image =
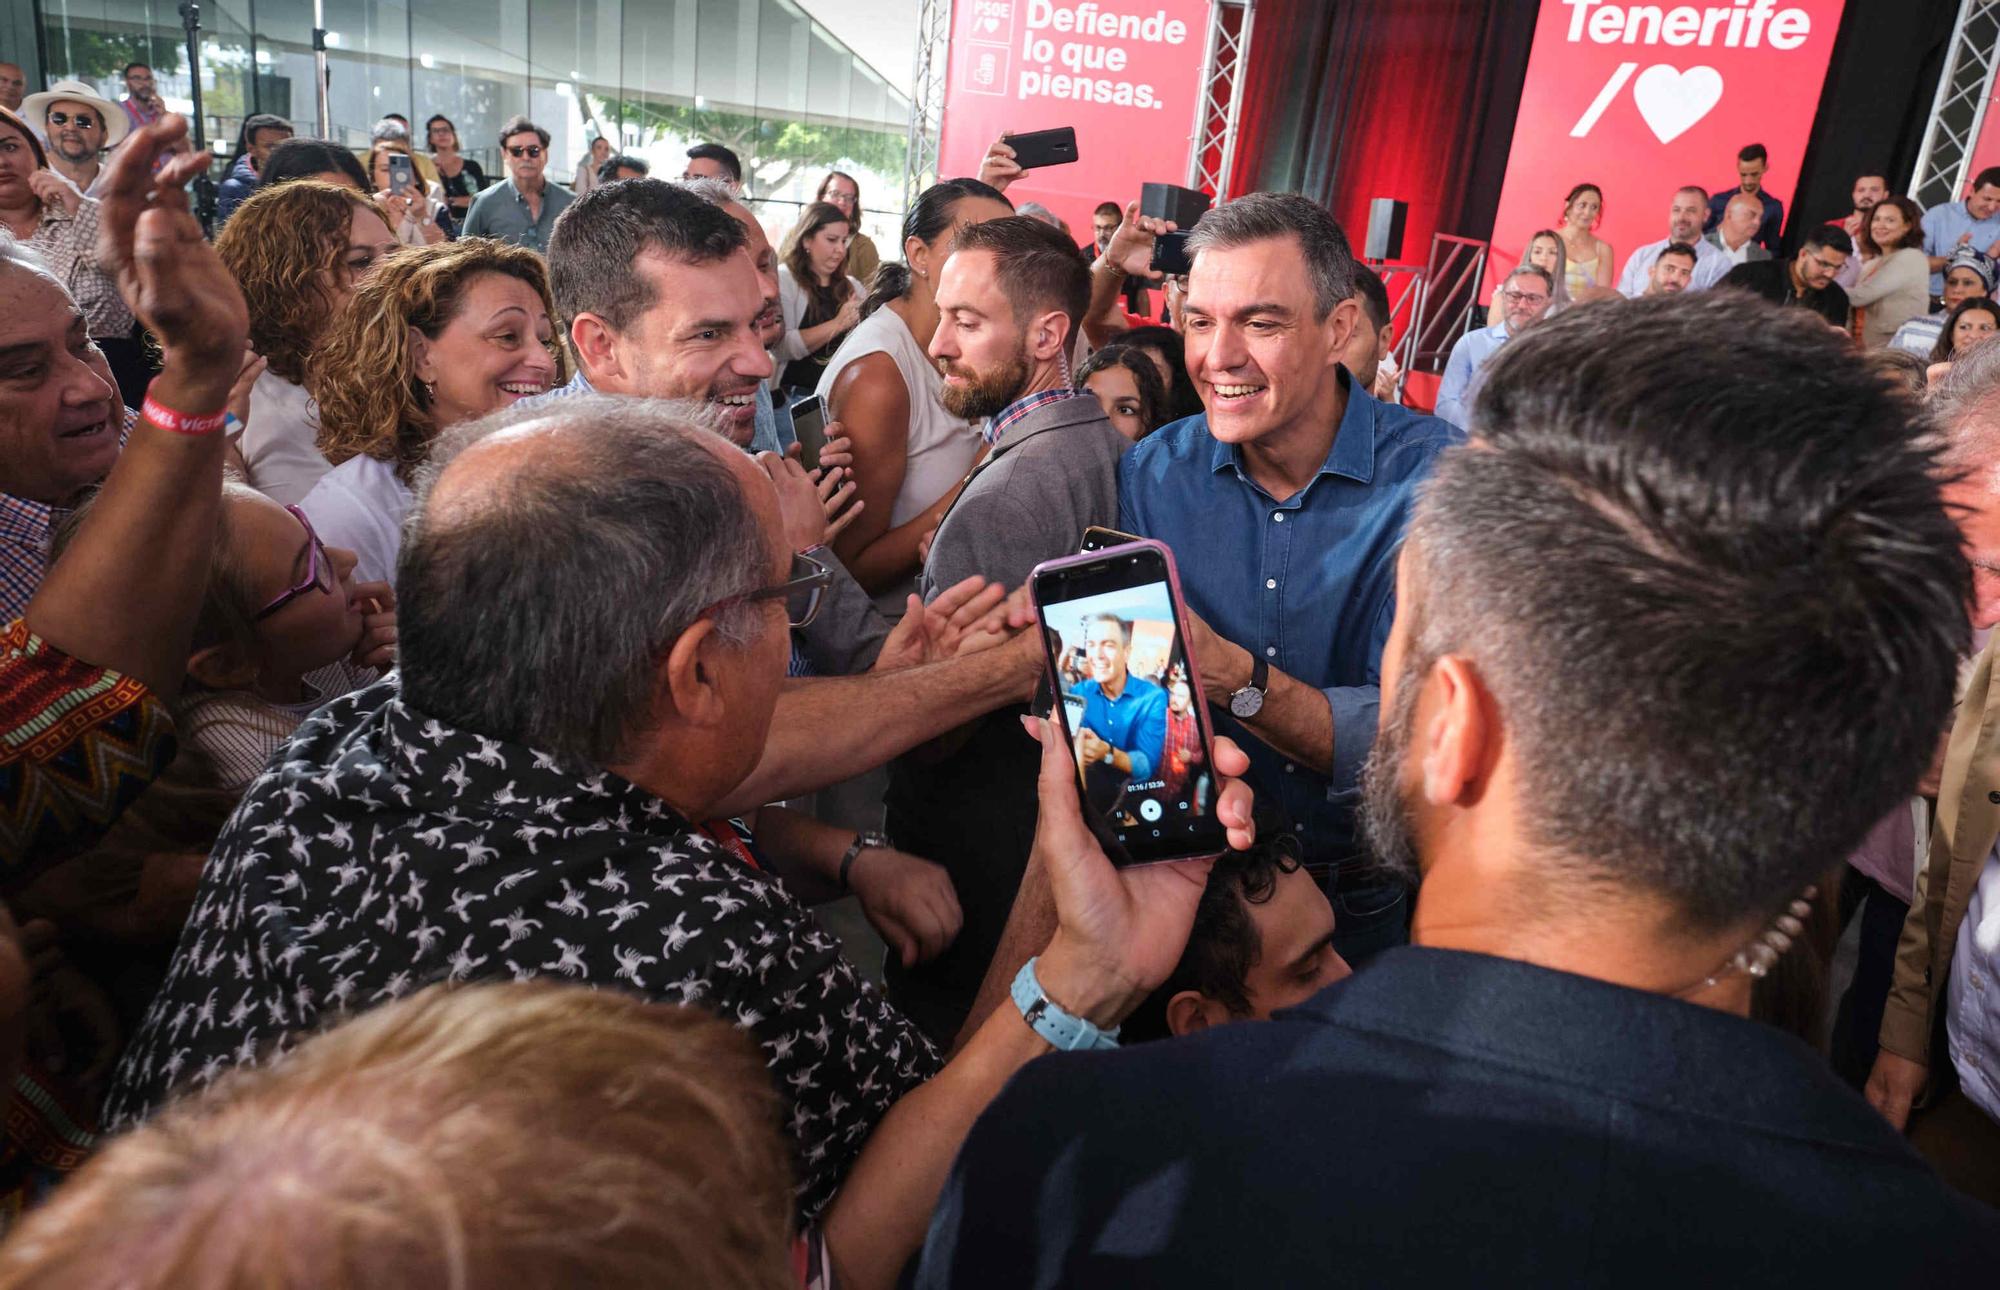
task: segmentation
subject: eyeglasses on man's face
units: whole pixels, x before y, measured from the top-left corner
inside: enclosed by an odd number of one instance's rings
[[[783,599],[790,627],[803,627],[811,623],[816,615],[823,593],[831,578],[830,570],[809,555],[795,554],[792,559],[791,574],[785,583],[725,598],[705,608],[699,616],[707,618],[735,605],[777,599]]]
[[[1501,294],[1509,303],[1534,308],[1547,303],[1550,298],[1548,294],[1526,292],[1510,287],[1502,288]]]

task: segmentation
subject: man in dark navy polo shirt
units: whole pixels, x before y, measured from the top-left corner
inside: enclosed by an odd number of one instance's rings
[[[1592,306],[1540,325],[1498,355],[1475,409],[1481,440],[1443,453],[1408,526],[1394,628],[1382,662],[1382,728],[1365,775],[1367,834],[1384,859],[1422,872],[1412,940],[1274,1019],[1118,1051],[1048,1057],[1023,1070],[974,1126],[940,1200],[916,1286],[1958,1286],[1989,1283],[2000,1262],[2000,1215],[1955,1192],[1808,1046],[1759,1015],[1819,1015],[1789,972],[1805,901],[1924,771],[1951,709],[1972,581],[1926,449],[1907,433],[1916,410],[1815,318],[1734,291]]]
[[[1194,260],[1184,309],[1186,364],[1206,413],[1165,427],[1131,449],[1120,466],[1121,528],[1166,542],[1174,553],[1190,610],[1213,631],[1191,624],[1199,673],[1224,730],[1247,730],[1258,798],[1276,804],[1310,865],[1330,870],[1339,952],[1353,964],[1406,939],[1408,909],[1404,884],[1361,863],[1353,832],[1357,775],[1375,735],[1380,653],[1393,615],[1395,555],[1415,488],[1457,432],[1445,422],[1378,401],[1355,385],[1341,361],[1356,327],[1366,327],[1349,243],[1325,209],[1297,194],[1258,193],[1229,202],[1206,213],[1188,241]]]

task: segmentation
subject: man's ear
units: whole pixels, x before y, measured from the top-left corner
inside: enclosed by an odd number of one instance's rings
[[[571,345],[586,378],[596,387],[611,383],[612,379],[623,376],[617,349],[616,334],[606,321],[593,313],[585,312],[579,314],[570,324]]]
[[[258,669],[233,642],[196,650],[189,658],[188,675],[202,686],[212,690],[246,690],[255,684]]]
[[[656,718],[671,712],[687,724],[711,728],[723,724],[725,706],[721,666],[725,652],[733,649],[716,633],[714,619],[705,616],[685,630],[666,653],[656,673],[654,696]]]
[[[1330,343],[1330,361],[1334,364],[1340,363],[1361,322],[1361,308],[1358,296],[1352,296],[1337,303],[1327,319],[1327,338]]]
[[[1028,327],[1027,340],[1031,355],[1037,361],[1050,361],[1067,350],[1070,337],[1070,319],[1064,311],[1052,310],[1031,320]]]
[[[1176,993],[1167,1003],[1166,1012],[1167,1025],[1171,1035],[1181,1036],[1226,1023],[1232,1019],[1226,1008],[1196,990],[1185,990]]]
[[[1493,758],[1493,711],[1481,677],[1470,661],[1459,655],[1443,655],[1434,664],[1424,683],[1429,693],[1419,706],[1430,713],[1419,725],[1419,760],[1423,790],[1429,801],[1441,806],[1470,803],[1480,792]]]

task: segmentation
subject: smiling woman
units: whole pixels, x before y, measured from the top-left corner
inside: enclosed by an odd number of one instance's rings
[[[400,250],[354,291],[308,365],[306,383],[321,413],[318,447],[333,466],[300,504],[327,542],[354,550],[365,580],[393,581],[402,520],[410,504],[410,480],[442,430],[549,390],[569,378],[543,259],[531,251],[480,238],[453,243]]]

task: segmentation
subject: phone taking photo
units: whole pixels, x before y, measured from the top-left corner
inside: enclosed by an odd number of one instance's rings
[[[820,470],[820,458],[826,444],[824,402],[820,395],[808,395],[791,405],[794,432],[801,449],[801,464],[809,471]]]
[[[1190,230],[1178,230],[1156,236],[1149,267],[1168,276],[1184,276],[1191,272],[1191,261],[1186,246]]]
[[[1083,809],[1113,864],[1121,867],[1216,855],[1227,849],[1226,830],[1215,814],[1218,785],[1213,768],[1213,742],[1199,679],[1187,655],[1183,601],[1170,550],[1156,541],[1135,541],[1040,564],[1031,575],[1032,596],[1041,626],[1051,690],[1061,698],[1056,711],[1077,766]]]
[[[1077,162],[1079,158],[1076,134],[1074,127],[1060,127],[1052,129],[1010,135],[1003,141],[1014,150],[1016,163],[1026,171]]]
[[[414,186],[414,163],[409,155],[397,152],[390,152],[387,157],[389,176],[389,192],[393,195],[404,195]]]

